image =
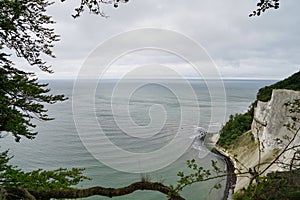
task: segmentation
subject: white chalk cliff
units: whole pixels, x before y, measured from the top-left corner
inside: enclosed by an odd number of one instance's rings
[[[252,123],[251,130],[254,137],[257,142],[258,136],[261,143],[261,148],[266,151],[284,147],[284,146],[289,141],[286,139],[286,135],[291,138],[295,132],[289,131],[286,125],[295,123],[293,122],[292,117],[299,117],[300,113],[291,113],[289,110],[290,107],[286,105],[300,98],[300,92],[291,90],[281,89],[273,90],[271,100],[267,102],[258,101],[254,113],[254,119]]]
[[[294,123],[291,117],[296,117],[300,120],[300,113],[291,113],[287,104],[291,103],[295,100],[300,99],[300,92],[291,90],[277,89],[273,90],[271,99],[267,102],[258,101],[254,113],[254,118],[252,124],[251,130],[243,134],[236,142],[235,146],[227,151],[224,152],[231,157],[235,156],[239,162],[235,162],[236,170],[239,171],[246,171],[250,168],[255,167],[258,171],[262,171],[281,151],[288,142],[287,136],[291,139],[295,133],[295,131],[289,131],[286,125],[288,124],[292,124],[296,125],[295,128],[299,127],[299,123]],[[235,191],[248,186],[250,178],[246,177],[237,177],[237,179]],[[265,172],[266,174],[272,171],[279,171],[284,169],[279,165],[274,165]],[[284,162],[289,160],[292,156],[292,150],[282,156]],[[294,142],[294,144],[300,144],[300,135]],[[262,150],[259,154],[259,146]],[[259,140],[261,145],[258,145]],[[259,162],[262,164],[258,166]]]

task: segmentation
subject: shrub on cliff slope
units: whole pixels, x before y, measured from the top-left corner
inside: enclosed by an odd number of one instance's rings
[[[260,180],[258,184],[252,184],[245,189],[235,193],[233,199],[236,200],[242,200],[246,199],[253,200],[259,199],[263,200],[278,199],[300,199],[300,193],[299,188],[300,180],[299,178],[300,174],[300,170],[291,170],[293,171],[281,172],[273,172],[263,177],[259,177]]]
[[[220,137],[218,143],[221,146],[225,148],[229,147],[236,138],[241,135],[245,132],[249,130],[250,130],[253,117],[253,110],[252,108],[243,114],[240,114],[230,115],[229,121],[224,125],[220,132]]]

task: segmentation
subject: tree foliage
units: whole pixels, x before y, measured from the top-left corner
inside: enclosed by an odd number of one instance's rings
[[[178,172],[178,180],[176,186],[170,185],[165,185],[160,182],[153,182],[143,179],[141,181],[132,183],[127,186],[116,188],[108,188],[97,186],[89,188],[81,189],[72,188],[71,186],[76,184],[83,180],[88,178],[82,175],[82,169],[72,169],[70,172],[64,169],[60,169],[51,171],[45,171],[41,169],[26,173],[8,164],[9,159],[6,152],[0,154],[0,185],[1,183],[0,192],[0,197],[7,199],[14,199],[49,200],[53,198],[81,198],[95,196],[97,195],[109,197],[115,197],[129,194],[139,190],[147,190],[160,192],[165,195],[168,200],[182,200],[186,199],[179,194],[186,187],[196,183],[229,176],[227,172],[220,169],[217,164],[217,161],[212,161],[212,170],[205,169],[197,164],[195,160],[188,160],[186,164],[191,171],[188,175],[183,172]],[[220,182],[225,179],[222,179],[214,185],[213,189],[219,189],[222,187]],[[3,192],[1,197],[1,191]]]
[[[300,181],[299,183],[300,170],[294,170],[296,171],[282,172],[275,172],[271,173],[266,176],[260,177],[257,184],[252,184],[248,187],[241,191],[237,192],[234,196],[233,200],[242,200],[246,199],[253,200],[259,199],[263,200],[278,199],[300,199],[300,194],[299,189]]]
[[[46,113],[47,111],[44,107],[44,103],[48,103],[52,104],[58,101],[61,101],[65,99],[63,95],[53,95],[47,94],[51,89],[46,88],[47,84],[42,84],[38,82],[33,73],[24,72],[12,66],[12,62],[6,59],[6,57],[3,53],[0,58],[0,129],[0,133],[12,133],[17,142],[21,140],[21,135],[29,139],[33,139],[37,133],[32,130],[36,126],[31,122],[34,117],[41,120],[51,120]]]
[[[42,54],[54,57],[51,49],[54,42],[58,41],[58,37],[49,26],[54,23],[50,16],[45,15],[47,7],[52,4],[45,0],[39,0],[35,1],[29,0],[0,0],[0,79],[0,133],[12,133],[18,142],[22,136],[31,139],[37,134],[32,130],[35,126],[32,122],[33,117],[42,120],[50,120],[44,107],[45,103],[52,104],[58,101],[66,100],[63,95],[50,95],[46,84],[40,84],[33,73],[23,71],[14,66],[14,63],[10,60],[10,56],[6,52],[10,50],[14,51],[16,55],[24,59],[32,66],[36,66],[46,72],[52,72],[50,68],[42,58]]]
[[[27,60],[30,65],[39,67],[44,71],[51,72],[50,68],[41,57],[41,54],[54,57],[51,48],[53,47],[53,43],[59,39],[52,28],[49,28],[54,22],[51,17],[45,14],[46,8],[53,3],[46,0],[0,0],[0,47],[6,47],[15,51],[17,56],[21,57]]]
[[[38,0],[34,1],[28,0],[0,0],[0,136],[3,137],[7,134],[12,134],[18,143],[22,137],[33,139],[37,133],[34,130],[36,125],[32,122],[34,118],[42,121],[51,120],[45,108],[45,104],[51,104],[67,99],[62,95],[55,95],[49,94],[50,90],[46,84],[39,83],[34,73],[24,71],[20,69],[21,65],[16,67],[10,59],[8,52],[15,52],[16,55],[26,60],[29,65],[38,67],[43,71],[51,73],[51,69],[42,58],[43,55],[54,57],[51,50],[54,42],[58,40],[58,36],[54,32],[49,26],[54,23],[51,18],[45,14],[47,7],[52,4],[45,0]],[[81,174],[83,169],[75,169],[68,170],[61,168],[56,170],[48,171],[40,169],[29,172],[25,172],[7,162],[12,158],[8,156],[8,151],[0,152],[0,189],[7,191],[1,196],[10,199],[21,199],[25,198],[17,192],[13,188],[33,189],[37,190],[44,189],[68,189],[87,178]]]
[[[71,16],[73,16],[75,18],[79,17],[85,10],[86,9],[91,13],[97,15],[99,15],[103,17],[107,17],[102,8],[102,5],[112,4],[115,8],[119,7],[120,2],[121,3],[126,3],[130,1],[128,0],[81,0],[80,3],[80,5],[76,8],[75,9],[75,14]],[[61,0],[63,2],[67,0]]]
[[[217,143],[219,145],[225,148],[227,148],[231,145],[232,145],[235,140],[240,136],[247,131],[251,129],[251,125],[253,118],[254,109],[255,108],[251,107],[250,108],[246,113],[242,114],[240,114],[230,115],[229,119],[220,131],[220,137]]]
[[[82,175],[83,169],[74,168],[70,170],[67,170],[63,168],[55,169],[57,170],[48,171],[40,169],[28,172],[25,172],[15,166],[11,165],[8,163],[11,158],[8,155],[8,151],[3,151],[5,152],[0,153],[0,183],[1,187],[21,187],[28,190],[42,190],[65,189],[71,189],[71,186],[78,184],[81,181],[88,178]]]
[[[107,16],[103,10],[103,8],[102,10],[103,5],[111,4],[116,8],[118,8],[121,3],[126,3],[130,1],[131,0],[80,0],[80,5],[76,8],[75,9],[75,14],[71,16],[75,18],[79,17],[85,10],[88,10],[90,13],[102,16],[103,17],[107,17]],[[252,12],[248,17],[259,16],[267,10],[272,9],[278,9],[279,7],[279,1],[281,0],[259,0],[257,4],[256,3],[257,9],[253,11]],[[63,2],[67,0],[61,0]]]
[[[259,16],[264,12],[269,9],[278,9],[279,7],[279,0],[259,0],[259,2],[257,4],[257,9],[252,12],[249,16],[250,17],[255,16]]]
[[[212,165],[213,170],[205,169],[203,167],[199,166],[198,165],[194,159],[190,160],[186,160],[188,161],[186,163],[188,168],[192,170],[191,173],[187,174],[187,175],[183,172],[182,171],[178,172],[177,177],[178,175],[179,179],[176,186],[171,185],[169,186],[170,190],[169,194],[168,195],[169,197],[178,195],[185,187],[190,186],[195,183],[201,182],[213,179],[219,178],[225,176],[223,175],[227,176],[227,172],[226,171],[222,171],[217,165],[217,161],[212,160],[211,167]],[[220,183],[219,182],[214,185],[215,190],[216,189],[220,189],[222,187]]]
[[[289,77],[283,80],[269,86],[264,87],[260,89],[259,90],[257,94],[257,100],[267,102],[265,101],[269,101],[271,98],[273,88],[274,89],[288,89],[298,91],[300,91],[300,71],[296,73],[295,73]]]

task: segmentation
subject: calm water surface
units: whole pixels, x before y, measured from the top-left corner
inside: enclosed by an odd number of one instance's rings
[[[104,165],[93,157],[82,144],[75,127],[72,109],[72,98],[73,80],[49,80],[53,93],[64,94],[69,97],[68,101],[47,106],[50,116],[56,117],[54,121],[44,122],[37,121],[39,134],[34,141],[22,139],[20,143],[15,143],[12,137],[8,136],[0,141],[2,149],[10,148],[10,153],[15,156],[11,162],[25,170],[31,170],[40,168],[47,169],[53,169],[61,167],[82,167],[86,169],[84,174],[94,180],[81,183],[78,187],[88,187],[98,185],[110,187],[121,187],[141,179],[142,174],[120,172]],[[95,93],[95,108],[96,116],[106,134],[114,144],[128,151],[135,152],[150,152],[159,149],[172,140],[180,122],[181,109],[185,109],[191,112],[198,109],[192,107],[194,99],[184,98],[183,102],[179,102],[175,94],[170,91],[166,87],[162,87],[156,84],[149,84],[136,90],[128,101],[127,94],[118,93],[115,99],[119,108],[129,107],[129,114],[136,125],[145,126],[150,123],[149,108],[153,105],[161,105],[165,110],[167,118],[164,125],[159,134],[147,139],[130,137],[119,128],[115,121],[115,116],[109,108],[111,104],[110,94],[116,82],[109,80],[98,87]],[[254,100],[258,89],[275,81],[239,80],[225,80],[226,102],[226,111],[225,118],[234,113],[246,111],[248,107]],[[200,119],[198,124],[194,124],[192,119],[186,121],[182,126],[186,132],[194,132],[195,127],[200,126],[207,129],[210,123],[212,131],[218,131],[224,122],[216,121],[210,121],[212,116],[211,109],[216,113],[222,113],[224,109],[223,104],[218,102],[218,97],[211,97],[204,81],[192,80],[191,84],[196,94],[200,112]],[[210,168],[211,159],[219,160],[220,167],[225,168],[224,164],[218,158],[211,154],[199,159],[199,150],[191,147],[177,161],[162,169],[146,174],[153,181],[162,181],[166,184],[175,184],[177,179],[176,175],[178,171],[187,171],[185,164],[186,160],[195,158],[199,165]],[[221,199],[225,188],[216,191],[210,188],[221,179],[209,182],[199,183],[185,189],[182,195],[188,199]],[[143,191],[134,193],[123,197],[119,197],[114,199],[143,199],[148,200],[165,199],[164,195],[154,192]],[[121,113],[118,118],[123,125],[129,123],[128,118]],[[81,108],[82,118],[88,117],[89,113],[85,113],[85,107]],[[86,124],[86,129],[92,134],[98,134],[88,128],[92,125]],[[173,80],[173,85],[180,90],[181,85]],[[215,104],[211,105],[211,98],[217,99]],[[104,197],[96,197],[88,199],[109,199]],[[137,83],[128,81],[128,85]],[[83,96],[85,91],[81,91]],[[151,117],[161,117],[155,115]]]

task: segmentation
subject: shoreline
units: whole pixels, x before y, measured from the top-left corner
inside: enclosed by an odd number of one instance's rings
[[[212,134],[209,139],[212,144],[213,147],[216,152],[212,152],[214,153],[219,156],[220,156],[223,161],[225,162],[226,166],[227,177],[225,191],[224,189],[224,194],[222,199],[225,200],[232,199],[236,184],[237,180],[237,177],[235,173],[235,165],[233,160],[216,144],[218,140],[219,136],[218,134]]]
[[[235,169],[234,162],[229,158],[231,157],[226,156],[223,151],[216,146],[215,147],[216,152],[217,150],[217,155],[221,156],[224,161],[226,164],[226,171],[228,175],[227,174],[226,186],[224,191],[224,195],[222,199],[225,200],[232,199],[234,192],[236,184],[237,178],[235,172],[234,174]]]

